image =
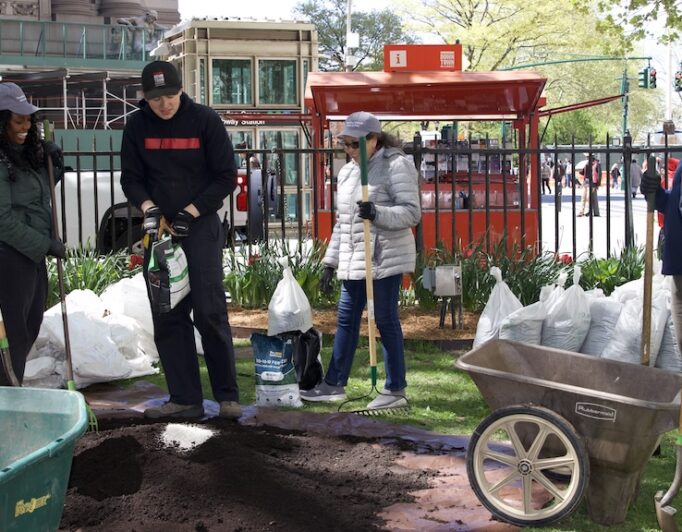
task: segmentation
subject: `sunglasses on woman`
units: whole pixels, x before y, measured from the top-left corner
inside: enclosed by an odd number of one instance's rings
[[[354,149],[358,149],[360,145],[360,141],[353,141],[349,142],[341,140],[340,139],[341,146],[342,144],[344,148],[349,149],[347,148]],[[364,138],[368,141],[374,137],[374,134],[370,133]]]

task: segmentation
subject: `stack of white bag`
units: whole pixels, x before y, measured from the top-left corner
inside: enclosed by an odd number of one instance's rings
[[[500,270],[494,266],[489,273],[497,280],[478,323],[474,347],[494,338],[506,339],[555,348],[636,364],[640,363],[642,332],[643,280],[639,279],[618,287],[611,296],[605,298],[600,290],[584,291],[579,284],[581,274],[580,267],[575,266],[572,286],[564,290],[565,275],[560,275],[556,284],[543,287],[540,294],[540,301],[524,307],[503,281]],[[677,343],[670,310],[670,289],[663,275],[655,275],[653,279],[653,288],[650,366],[682,373],[682,356]]]
[[[509,287],[502,279],[501,270],[497,267],[490,268],[490,275],[495,279],[496,283],[491,292],[487,303],[482,312],[477,325],[477,329],[473,344],[474,348],[492,339],[498,338],[502,321],[517,310],[522,309],[523,305],[512,292]]]
[[[575,265],[572,286],[564,290],[563,282],[550,293],[545,303],[547,314],[542,324],[541,345],[569,351],[577,352],[581,348],[590,328],[590,304],[587,296],[579,283],[581,275],[581,268]]]
[[[599,356],[605,358],[639,364],[641,354],[643,302],[643,280],[639,279],[616,288],[610,299],[621,304],[621,311],[612,330],[612,335],[605,339],[604,347]],[[670,314],[670,293],[665,278],[660,275],[655,275],[652,282],[652,307],[650,343],[650,366],[677,371],[682,370],[682,361],[674,336]]]
[[[152,365],[159,359],[154,344],[150,309],[142,273],[131,279],[125,279],[108,288],[100,297],[90,290],[75,290],[67,295],[66,304],[68,315],[69,335],[75,384],[79,388],[98,382],[104,382],[157,373],[158,369]],[[25,386],[60,387],[66,384],[65,347],[61,306],[58,304],[46,311],[39,335],[31,352],[27,363],[24,380]]]

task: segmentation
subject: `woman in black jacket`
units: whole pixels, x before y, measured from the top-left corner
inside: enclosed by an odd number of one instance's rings
[[[27,356],[40,330],[47,296],[46,254],[64,258],[65,248],[61,241],[52,238],[49,180],[46,165],[46,152],[56,152],[52,159],[61,159],[61,155],[53,144],[48,148],[40,139],[35,117],[38,108],[29,103],[20,87],[13,83],[0,83],[0,306],[7,335],[12,369],[18,382],[22,383]],[[10,385],[13,381],[0,364],[0,385]]]

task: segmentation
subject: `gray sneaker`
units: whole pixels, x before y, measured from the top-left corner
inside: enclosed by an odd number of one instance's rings
[[[237,419],[242,416],[242,412],[241,407],[238,402],[234,401],[221,401],[220,404],[219,417],[229,419]]]
[[[343,401],[347,399],[345,392],[345,388],[342,386],[332,386],[323,381],[323,382],[310,390],[300,390],[300,396],[302,400],[314,402],[334,402]]]
[[[174,403],[169,401],[158,407],[146,409],[144,412],[144,417],[148,419],[158,419],[167,418],[184,419],[201,418],[204,414],[204,409],[202,404],[196,405],[185,405]]]
[[[377,410],[391,408],[407,407],[408,402],[405,396],[405,389],[393,391],[384,388],[376,398],[367,405],[367,410]]]

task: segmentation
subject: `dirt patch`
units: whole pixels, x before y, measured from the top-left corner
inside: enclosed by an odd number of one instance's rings
[[[426,487],[436,472],[409,469],[397,464],[402,452],[395,446],[355,437],[334,437],[261,426],[248,426],[212,419],[199,426],[215,433],[207,441],[191,449],[163,442],[166,423],[142,424],[101,430],[98,434],[88,433],[78,441],[60,530],[81,531],[262,531],[335,531],[387,529],[382,510],[392,505],[414,501],[413,493]]]
[[[479,315],[463,311],[463,319],[460,328],[460,321],[457,317],[456,328],[452,328],[451,316],[449,310],[446,316],[443,329],[439,327],[440,313],[438,309],[430,311],[424,310],[418,307],[402,307],[400,311],[401,324],[405,338],[412,339],[435,340],[450,340],[473,339],[475,335]],[[230,306],[229,311],[229,317],[230,323],[233,328],[243,327],[267,330],[267,309],[245,309]],[[324,333],[334,334],[336,327],[336,308],[313,309],[313,323],[315,328]],[[367,336],[367,319],[365,314],[362,321],[361,335]]]

